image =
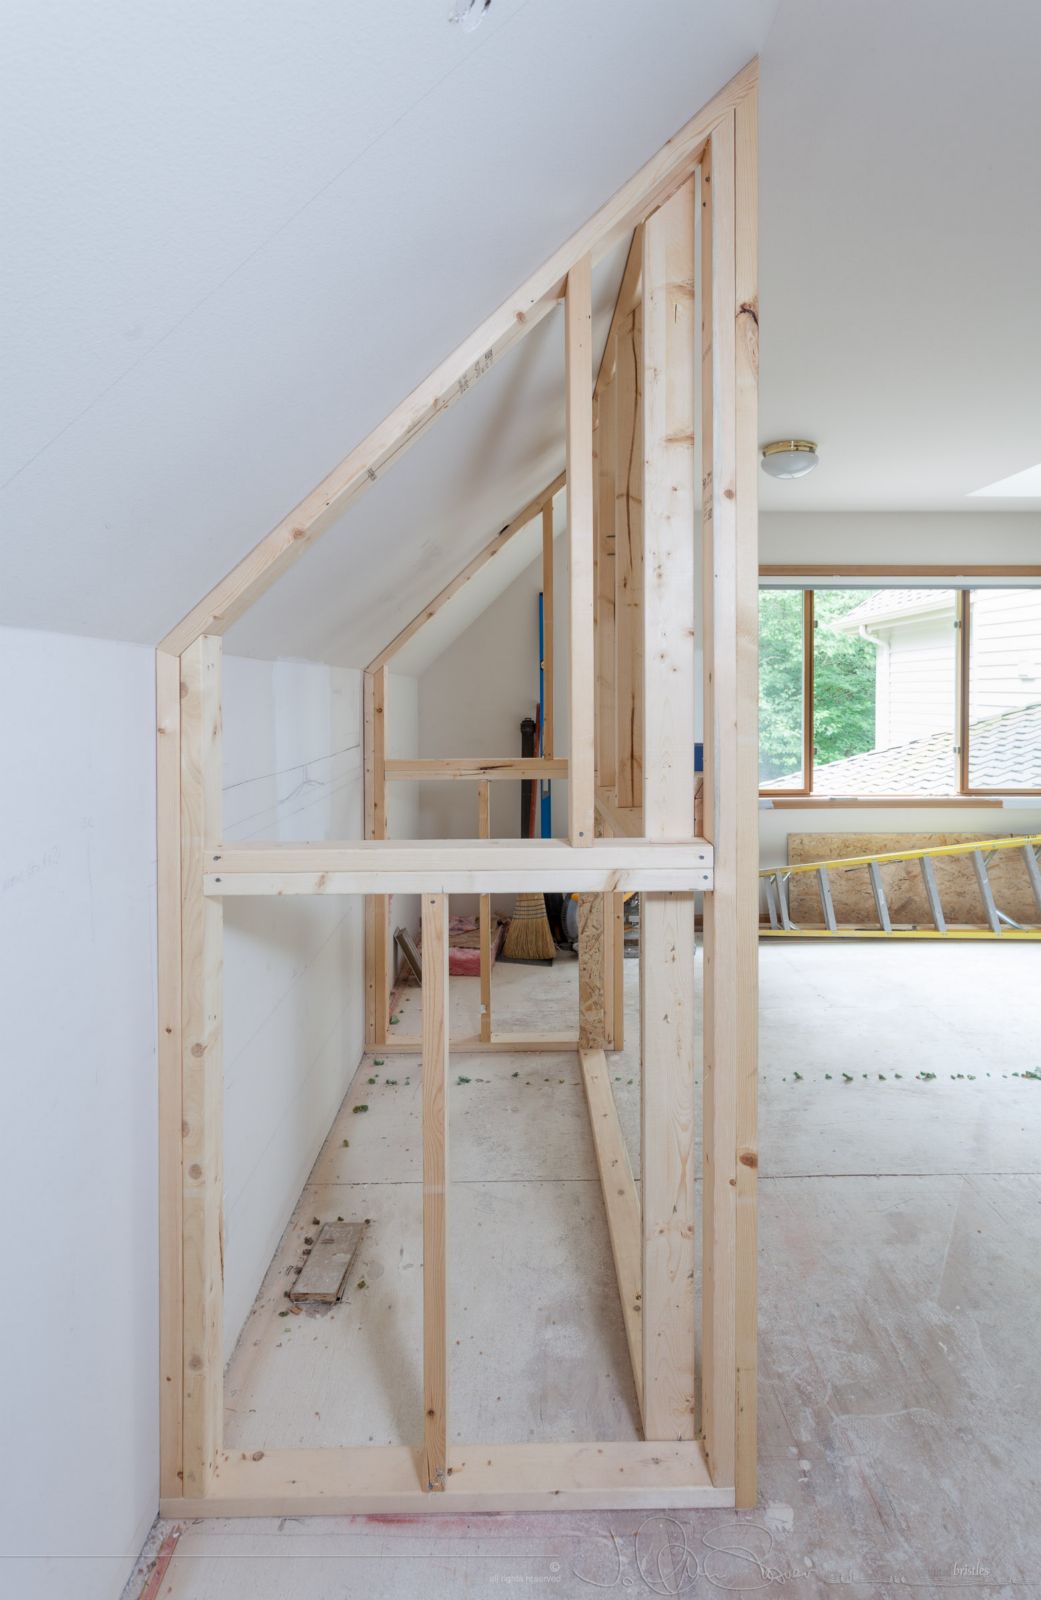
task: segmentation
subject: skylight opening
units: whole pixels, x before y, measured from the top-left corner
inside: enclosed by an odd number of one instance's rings
[[[970,492],[973,497],[1041,498],[1041,462],[985,487]]]

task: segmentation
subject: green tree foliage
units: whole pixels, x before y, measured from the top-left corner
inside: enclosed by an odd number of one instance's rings
[[[814,734],[815,762],[822,764],[873,749],[875,732],[875,646],[855,633],[838,632],[828,625],[869,598],[867,590],[818,590],[815,595],[814,680],[815,721]],[[801,591],[765,589],[760,594],[759,631],[760,655],[760,772],[762,781],[789,776],[796,787],[801,781],[802,745],[802,663],[803,599]]]

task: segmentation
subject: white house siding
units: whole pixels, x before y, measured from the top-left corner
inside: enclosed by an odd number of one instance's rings
[[[950,611],[871,631],[879,642],[876,669],[876,748],[882,749],[954,727],[955,716],[954,637],[954,609],[952,597]]]
[[[1041,588],[981,589],[973,595],[971,620],[970,701],[970,720],[974,721],[1041,702]]]

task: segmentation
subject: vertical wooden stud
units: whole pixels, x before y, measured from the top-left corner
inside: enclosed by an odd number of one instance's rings
[[[613,909],[614,895],[605,893],[601,896],[602,904],[600,915],[603,928],[603,955],[602,960],[603,982],[603,1020],[604,1048],[609,1051],[615,1049],[614,1036],[616,965],[614,953],[616,930]]]
[[[448,991],[448,896],[439,894],[423,894],[421,904],[422,936],[422,1129],[423,1160],[423,1365],[425,1482],[428,1490],[444,1491],[447,1480],[447,1396],[448,1370],[446,1248],[449,1041],[447,1017]]]
[[[543,685],[544,689],[543,754],[550,759],[554,753],[554,566],[553,503],[551,498],[542,508],[543,600]]]
[[[375,838],[375,785],[374,714],[375,678],[371,670],[363,674],[363,752],[364,838]],[[377,897],[366,895],[364,901],[364,947],[365,967],[366,1045],[370,1048],[376,1044],[376,947]]]
[[[751,97],[741,105],[739,138],[734,113],[712,131],[704,229],[703,283],[710,307],[711,506],[705,518],[704,575],[706,626],[706,834],[715,848],[714,890],[705,897],[704,1240],[702,1409],[706,1454],[714,1483],[736,1483],[739,1505],[755,1504],[755,1250],[757,955],[757,692],[756,415],[757,319],[755,209],[755,104]]]
[[[205,857],[220,845],[222,782],[220,680],[221,640],[203,635],[181,656],[180,781],[181,811],[182,1198],[183,1348],[183,1494],[204,1496],[211,1483],[223,1432],[223,1356],[222,901],[203,895]]]
[[[616,754],[617,801],[621,808],[639,807],[642,799],[643,757],[643,569],[642,322],[642,306],[638,305],[619,331],[614,385],[615,433],[615,546]]]
[[[623,894],[617,893],[611,896],[612,915],[614,926],[614,934],[612,955],[614,964],[612,1046],[616,1052],[624,1049],[625,1026],[624,1005],[625,1001],[624,988],[625,961],[624,938],[624,910],[625,898]]]
[[[479,902],[480,980],[480,1037],[483,1042],[490,1042],[492,1035],[491,962],[491,896],[481,894]],[[490,783],[486,779],[480,781],[478,787],[478,836],[483,839],[490,838]]]
[[[587,255],[568,273],[565,310],[567,479],[570,574],[570,745],[568,783],[569,836],[572,846],[592,845],[594,834],[594,702],[595,686],[593,610],[592,360],[591,347],[591,260]]]
[[[736,637],[737,760],[734,862],[736,875],[737,1073],[737,1177],[735,1342],[736,1346],[736,1501],[739,1508],[753,1509],[757,1500],[757,1382],[758,956],[758,492],[759,470],[758,423],[759,318],[758,281],[758,137],[757,92],[754,86],[735,109],[735,240],[736,416],[735,439],[736,491]]]
[[[615,505],[615,423],[614,386],[612,382],[604,385],[598,398],[599,426],[598,430],[597,535],[597,783],[614,798],[617,790],[617,724],[615,694],[615,538],[614,527]]]
[[[387,838],[386,749],[385,718],[386,696],[386,666],[364,675],[365,781],[365,837],[373,839]],[[390,943],[389,938],[390,896],[366,897],[366,953],[367,1041],[372,1047],[386,1044],[391,987]]]
[[[643,423],[644,452],[643,587],[644,833],[652,839],[683,839],[694,835],[694,375],[696,342],[694,308],[694,184],[690,180],[645,222],[643,245]],[[647,1439],[692,1439],[695,1427],[694,895],[656,892],[641,894],[641,986],[644,1428]]]
[[[182,1090],[180,728],[180,663],[178,657],[156,652],[157,754],[158,1038],[160,1294],[160,1492],[165,1498],[181,1495],[183,1372],[182,1339]]]

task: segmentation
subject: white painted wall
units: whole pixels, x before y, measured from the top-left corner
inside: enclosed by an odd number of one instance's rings
[[[115,1600],[154,1518],[158,1499],[157,1138],[155,986],[154,657],[150,648],[66,636],[0,629],[0,676],[5,780],[0,817],[0,1007],[5,1020],[6,1112],[0,1123],[0,1185],[10,1306],[0,1332],[0,1559],[1,1589],[25,1600]],[[226,903],[226,1334],[230,1348],[361,1053],[364,1029],[361,901],[292,899]],[[225,816],[229,839],[359,837],[362,817],[360,673],[301,663],[228,659],[225,663]],[[415,751],[416,686],[407,680],[400,691],[402,754]]]
[[[760,519],[760,554],[763,564],[892,564],[906,566],[914,563],[984,565],[1041,563],[1041,515],[1034,513],[983,512],[941,513],[844,513],[764,512]],[[760,853],[762,865],[779,865],[786,860],[788,833],[958,831],[1000,835],[1041,831],[1041,806],[1012,799],[1002,808],[835,808],[760,810]]]
[[[230,1354],[278,1241],[360,1057],[364,1039],[363,903],[353,898],[289,897],[225,901],[225,1351]],[[310,663],[253,661],[228,656],[224,664],[225,836],[230,840],[260,839],[309,840],[362,837],[361,674]]]
[[[0,1122],[0,1187],[7,1305],[0,1326],[0,1589],[23,1600],[111,1600],[119,1594],[154,1516],[158,1495],[157,1188],[155,974],[154,657],[142,646],[0,629],[0,695],[4,780],[0,802],[0,1010],[4,1019],[5,1110]]]
[[[228,899],[225,904],[225,1347],[230,1355],[274,1251],[360,1058],[364,1044],[364,974],[363,901],[356,897],[285,897],[272,899]],[[267,662],[227,656],[224,665],[225,838],[305,841],[360,838],[363,831],[362,674],[358,671],[295,661]],[[390,678],[388,697],[396,722],[392,754],[415,755],[417,700],[415,680]],[[391,824],[400,836],[415,829],[417,801],[407,793],[392,797]],[[396,897],[393,915],[415,928],[418,900]]]

